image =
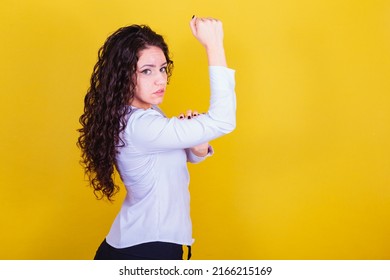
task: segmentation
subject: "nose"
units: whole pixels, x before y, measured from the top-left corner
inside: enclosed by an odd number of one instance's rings
[[[167,77],[166,73],[159,73],[156,78],[155,83],[157,85],[163,85],[167,84]]]

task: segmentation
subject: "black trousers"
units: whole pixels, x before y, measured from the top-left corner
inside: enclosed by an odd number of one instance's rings
[[[183,260],[183,249],[182,245],[172,243],[162,242],[150,242],[137,245],[125,248],[115,248],[110,245],[104,240],[99,247],[97,251],[94,259],[97,260]],[[188,256],[187,260],[191,258],[191,248],[192,247],[188,246]]]

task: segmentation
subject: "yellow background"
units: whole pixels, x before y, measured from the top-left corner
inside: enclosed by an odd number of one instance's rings
[[[390,1],[326,0],[260,0],[190,1],[70,0],[66,1],[38,0],[13,1],[2,0],[0,12],[0,113],[0,151],[1,155],[0,170],[0,259],[91,259],[108,230],[119,208],[124,192],[117,196],[114,204],[96,200],[85,180],[79,163],[80,153],[76,146],[78,122],[83,106],[83,100],[98,50],[108,35],[123,25],[145,23],[164,35],[171,48],[175,67],[168,94],[162,107],[171,117],[189,108],[207,110],[208,97],[207,62],[203,49],[191,35],[188,23],[193,14],[220,18],[224,22],[226,50],[229,65],[237,71],[238,121],[234,133],[213,142],[216,154],[205,163],[191,166],[192,215],[194,227],[194,259],[390,259]]]

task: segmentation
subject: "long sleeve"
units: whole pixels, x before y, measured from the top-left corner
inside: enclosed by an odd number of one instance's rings
[[[146,110],[138,109],[133,112],[125,131],[128,139],[131,139],[132,145],[141,151],[148,153],[160,152],[165,150],[178,149],[186,149],[212,140],[234,130],[236,123],[236,100],[234,88],[235,84],[234,76],[235,71],[226,67],[214,66],[209,66],[210,84],[211,95],[208,113],[204,114],[192,119],[179,120],[178,118],[167,118],[163,116],[155,110],[151,109]]]

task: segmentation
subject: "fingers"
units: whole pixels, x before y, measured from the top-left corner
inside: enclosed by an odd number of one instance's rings
[[[182,113],[179,115],[179,119],[191,119],[200,115],[198,112],[199,111],[193,110],[195,111],[189,110],[187,110],[186,114]]]
[[[192,110],[187,110],[186,114],[186,118],[189,119],[193,118],[192,117]]]
[[[220,20],[212,17],[198,17],[194,15],[190,21],[190,24],[191,28],[197,29],[196,28],[197,23],[201,22],[205,22],[209,21],[214,22],[220,22]]]
[[[208,23],[213,24],[217,23],[218,24],[222,24],[220,20],[210,17],[205,17],[201,18],[199,17],[193,16],[191,20],[190,21],[190,27],[193,34],[196,38],[198,35],[198,29],[199,25],[210,24]]]
[[[208,18],[204,17],[204,18],[193,17],[190,22],[191,31],[196,39],[207,49],[219,49],[223,48],[223,40],[224,34],[223,29],[222,22],[214,18]]]
[[[196,25],[197,17],[195,16],[193,16],[190,22],[190,27],[193,35],[196,37],[197,33]]]

